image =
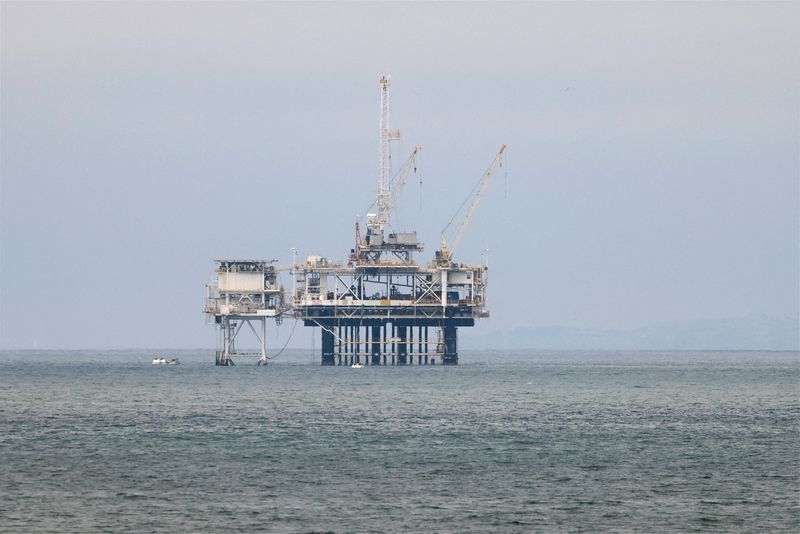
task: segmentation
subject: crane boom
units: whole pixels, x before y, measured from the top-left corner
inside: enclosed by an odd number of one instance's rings
[[[440,261],[443,263],[448,263],[452,261],[453,254],[464,234],[465,230],[469,223],[484,193],[497,166],[501,162],[506,145],[502,145],[491,164],[479,183],[477,192],[473,198],[468,210],[457,231],[450,248],[448,249],[445,236],[446,231],[452,222],[452,218],[446,227],[441,231],[441,244]]]
[[[416,159],[417,155],[422,149],[422,147],[417,146],[406,161],[398,174],[391,184],[394,186],[390,188],[391,194],[385,204],[385,209],[388,216],[395,207],[398,201],[406,182],[407,177],[412,169],[416,170]]]

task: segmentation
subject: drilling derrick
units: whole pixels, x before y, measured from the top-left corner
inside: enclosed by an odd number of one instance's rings
[[[381,88],[379,122],[379,178],[376,202],[377,213],[372,213],[367,215],[366,245],[368,254],[373,261],[378,261],[383,252],[388,252],[386,245],[389,243],[385,240],[384,231],[389,222],[390,212],[393,206],[393,201],[390,188],[391,164],[390,142],[400,140],[400,130],[390,130],[388,124],[390,76],[386,75],[381,78],[379,82]],[[409,161],[413,161],[418,149],[416,148]]]
[[[381,91],[379,125],[379,184],[377,197],[378,211],[377,222],[384,225],[388,220],[388,207],[390,167],[390,135],[388,127],[388,90],[390,83],[389,76],[383,76],[380,81]],[[395,139],[399,139],[399,131],[397,131]]]

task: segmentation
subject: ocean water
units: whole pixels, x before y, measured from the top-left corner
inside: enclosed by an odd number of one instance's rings
[[[321,367],[308,351],[287,352],[264,369],[244,360],[233,368],[214,367],[212,351],[172,351],[184,364],[170,367],[151,365],[154,352],[0,352],[0,531],[275,532],[691,532],[800,532],[800,355],[786,352],[463,352],[459,367]]]

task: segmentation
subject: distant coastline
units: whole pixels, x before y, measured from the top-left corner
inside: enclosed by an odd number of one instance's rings
[[[568,326],[535,326],[502,330],[491,330],[490,325],[484,325],[475,332],[465,328],[459,340],[459,350],[555,350],[700,351],[800,351],[800,319],[752,315],[748,317],[668,322],[628,330],[572,327]],[[209,340],[210,345],[189,346],[171,345],[112,346],[77,347],[70,344],[41,346],[0,346],[0,352],[24,352],[28,353],[58,351],[121,352],[155,352],[168,354],[172,351],[213,351],[213,340]],[[287,346],[288,351],[319,352],[319,347],[312,338],[313,332],[296,333]],[[290,325],[279,332],[270,332],[268,344],[271,352],[283,346],[291,329]]]
[[[670,322],[628,330],[614,329],[593,329],[559,326],[516,328],[506,331],[493,331],[485,334],[465,335],[461,341],[462,349],[509,349],[592,350],[782,350],[795,351],[800,350],[800,319],[759,316],[748,317]]]

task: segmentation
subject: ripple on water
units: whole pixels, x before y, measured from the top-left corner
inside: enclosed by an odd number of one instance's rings
[[[323,369],[292,360],[263,369],[241,365],[231,369],[214,368],[206,354],[177,354],[185,365],[166,371],[148,366],[147,354],[43,353],[28,358],[2,352],[0,390],[0,531],[207,531],[250,532],[256,530],[322,532],[440,531],[444,532],[641,530],[644,524],[675,532],[698,530],[800,532],[800,453],[800,365],[796,354],[770,353],[646,353],[494,355],[451,372],[446,369],[372,369],[356,375],[343,369]]]

